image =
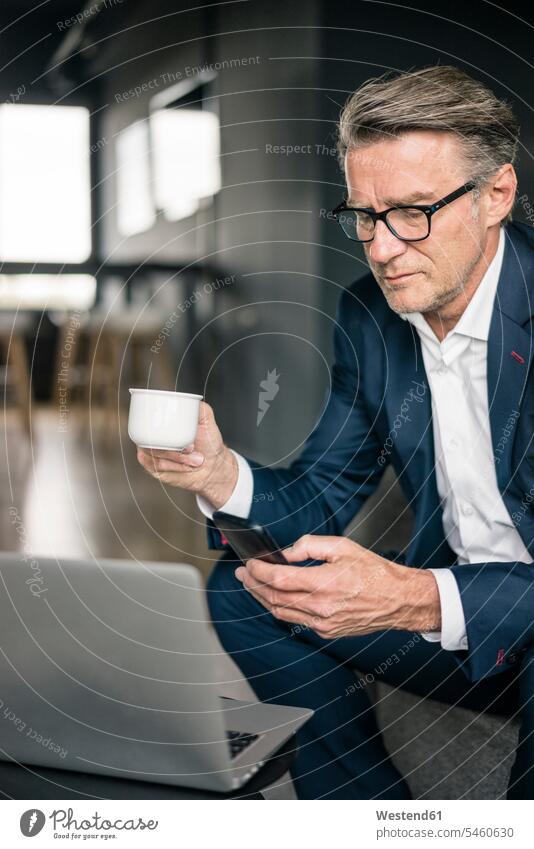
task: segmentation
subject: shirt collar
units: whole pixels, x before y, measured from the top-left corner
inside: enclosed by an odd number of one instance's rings
[[[454,334],[458,334],[487,342],[495,297],[503,260],[505,241],[504,229],[501,225],[500,229],[498,247],[471,300],[453,329],[446,335],[445,340]],[[399,313],[400,317],[414,325],[421,333],[435,341],[438,339],[421,312],[413,313]]]

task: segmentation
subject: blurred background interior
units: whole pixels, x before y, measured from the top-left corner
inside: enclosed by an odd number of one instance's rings
[[[2,549],[61,556],[125,557],[192,562],[208,574],[214,555],[206,547],[203,519],[190,495],[163,487],[140,468],[126,430],[130,385],[200,392],[213,407],[227,444],[264,464],[286,464],[297,454],[321,411],[328,388],[334,314],[341,290],[366,271],[362,255],[325,216],[346,194],[335,151],[336,120],[347,97],[362,81],[383,71],[439,63],[460,65],[513,102],[521,119],[524,149],[532,148],[533,123],[524,57],[529,55],[533,29],[520,20],[521,4],[510,0],[505,11],[485,2],[388,3],[371,0],[273,0],[183,3],[179,0],[49,0],[1,0],[0,15],[0,358],[4,417],[0,527]],[[354,539],[382,549],[403,543],[412,521],[392,478],[386,476],[379,492],[352,525]],[[279,390],[266,415],[257,423],[260,383],[275,369]],[[519,170],[520,186],[531,184],[532,162],[522,148]],[[529,210],[518,203],[518,219]]]

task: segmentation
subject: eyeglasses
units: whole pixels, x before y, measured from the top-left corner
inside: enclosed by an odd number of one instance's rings
[[[425,239],[429,236],[431,228],[431,217],[437,211],[475,188],[476,182],[470,181],[459,188],[431,205],[421,205],[397,206],[389,208],[381,212],[377,212],[370,208],[356,208],[347,206],[345,200],[329,213],[337,220],[345,234],[349,239],[360,242],[369,242],[374,239],[376,221],[383,221],[394,236],[403,241],[419,241]]]

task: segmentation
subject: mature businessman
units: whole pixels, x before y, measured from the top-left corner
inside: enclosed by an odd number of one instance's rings
[[[338,149],[346,175],[347,197],[332,213],[350,239],[362,242],[371,273],[344,290],[338,309],[331,391],[325,408],[299,459],[287,469],[263,468],[225,446],[209,405],[203,404],[197,440],[186,454],[138,451],[141,464],[159,480],[197,492],[200,509],[208,516],[210,546],[224,547],[209,518],[216,507],[267,524],[291,563],[311,565],[275,566],[254,560],[236,569],[227,552],[216,564],[208,585],[211,612],[221,640],[262,700],[314,707],[315,715],[299,734],[300,751],[292,771],[298,798],[410,798],[408,786],[387,755],[365,689],[356,685],[356,675],[381,667],[383,679],[413,692],[479,709],[518,711],[521,721],[520,739],[508,789],[508,798],[534,798],[534,368],[534,232],[510,220],[517,187],[514,165],[519,129],[510,106],[458,68],[440,66],[369,80],[349,98],[340,117]],[[381,556],[342,536],[347,525],[376,487],[388,464],[392,464],[416,519],[409,547],[400,555]],[[259,498],[265,492],[275,493],[272,501]]]

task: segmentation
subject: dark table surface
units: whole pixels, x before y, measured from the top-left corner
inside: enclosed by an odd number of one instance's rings
[[[228,793],[219,793],[170,785],[122,779],[91,774],[0,761],[0,799],[26,799],[30,800],[51,799],[174,799],[190,800],[262,799],[261,791],[277,781],[291,766],[297,754],[296,737],[292,736],[239,791]]]

